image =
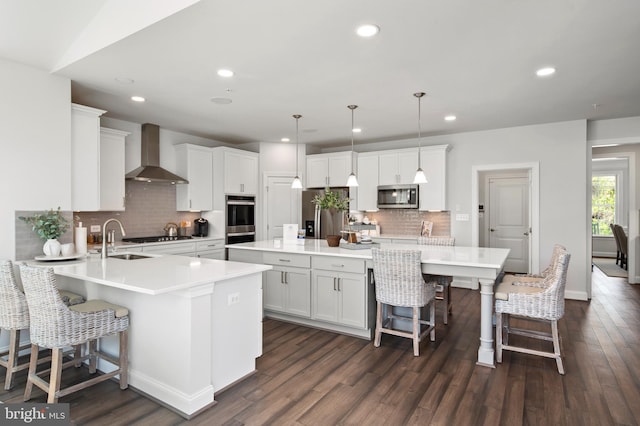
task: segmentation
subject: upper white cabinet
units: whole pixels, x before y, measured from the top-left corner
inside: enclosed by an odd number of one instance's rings
[[[76,211],[121,211],[125,209],[125,138],[130,133],[100,127],[100,117],[105,111],[72,103],[71,150],[72,209]]]
[[[379,152],[379,185],[409,184],[413,183],[414,176],[418,166],[417,149],[412,149],[396,150],[385,152],[386,151]]]
[[[425,184],[420,184],[419,205],[419,210],[447,210],[446,201],[446,155],[451,146],[447,145],[439,145],[437,146],[427,146],[421,148],[421,167],[424,172],[428,182]]]
[[[175,145],[176,155],[176,174],[187,179],[190,183],[176,185],[176,209],[179,211],[187,211],[191,210],[204,211],[213,210],[213,164],[211,148],[188,144]]]
[[[378,165],[379,157],[376,151],[371,153],[359,153],[357,161],[357,175],[359,186],[357,187],[356,210],[362,211],[373,210],[377,210],[377,189],[379,176]]]
[[[347,152],[307,155],[306,160],[306,188],[322,188],[330,186],[337,187],[341,187],[345,186],[351,170],[351,152]]]
[[[224,209],[224,194],[247,195],[257,195],[258,190],[259,172],[259,154],[247,151],[224,147],[212,148],[213,157],[214,209],[218,210]]]

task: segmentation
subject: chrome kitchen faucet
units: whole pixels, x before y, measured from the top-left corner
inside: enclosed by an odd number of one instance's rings
[[[103,240],[102,238],[102,243],[101,258],[106,260],[107,256],[107,240],[106,236],[107,226],[109,223],[113,221],[118,223],[119,224],[122,235],[123,236],[127,235],[126,234],[124,228],[122,224],[118,219],[112,218],[104,222],[102,230]]]

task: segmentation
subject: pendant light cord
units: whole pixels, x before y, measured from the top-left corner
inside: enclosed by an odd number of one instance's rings
[[[354,110],[359,106],[355,105],[348,105],[348,107],[351,111],[351,174],[353,174],[353,163],[354,143]]]

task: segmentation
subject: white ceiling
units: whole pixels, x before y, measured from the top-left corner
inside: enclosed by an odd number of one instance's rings
[[[428,135],[580,119],[601,119],[640,115],[640,2],[635,0],[483,0],[328,0],[322,1],[276,0],[163,0],[0,0],[0,57],[28,64],[72,79],[72,101],[107,110],[107,116],[140,123],[151,122],[168,129],[233,143],[260,141],[277,142],[286,135],[295,141],[295,122],[291,114],[302,113],[300,142],[324,145],[347,145],[350,141],[351,114],[346,105],[357,104],[354,123],[364,131],[356,136],[355,144],[417,136],[417,100],[411,95],[418,90],[428,92],[422,103],[422,130]],[[372,39],[358,38],[353,31],[361,23],[376,23],[382,31]],[[535,77],[535,70],[546,65],[557,67],[557,73],[549,78]],[[216,75],[218,68],[231,68],[236,75],[228,80]],[[222,105],[211,102],[211,97],[231,98],[232,104]],[[143,104],[132,103],[130,95],[142,95],[148,100]],[[120,84],[115,78],[133,78],[134,84]],[[443,120],[446,114],[456,114],[457,121],[450,123]]]

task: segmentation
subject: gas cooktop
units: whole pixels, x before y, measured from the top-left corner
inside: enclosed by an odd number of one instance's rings
[[[172,241],[183,240],[187,240],[193,238],[190,236],[151,236],[147,237],[141,237],[123,238],[122,240],[123,242],[140,243],[159,242]]]

